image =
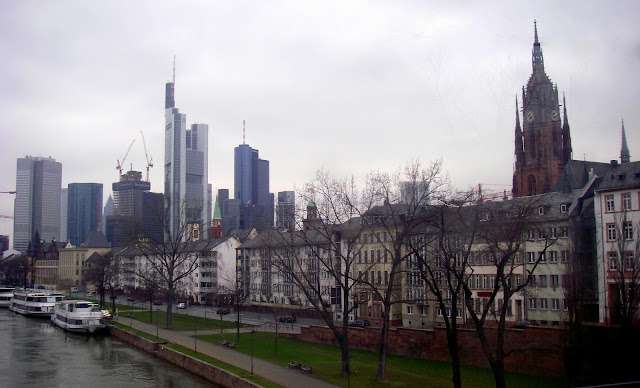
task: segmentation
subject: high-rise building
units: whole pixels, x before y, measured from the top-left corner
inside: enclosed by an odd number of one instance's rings
[[[70,243],[75,246],[79,246],[86,241],[91,231],[98,231],[102,216],[103,192],[103,185],[100,183],[70,183],[68,187],[67,226],[67,236]]]
[[[62,188],[61,191],[60,219],[60,241],[67,241],[67,229],[68,195],[68,188]]]
[[[142,173],[138,171],[130,171],[120,177],[120,181],[112,184],[112,215],[108,215],[105,205],[105,216],[106,222],[105,235],[108,241],[115,246],[126,245],[139,238],[145,238],[156,243],[163,242],[163,224],[164,206],[162,193],[150,193],[150,182],[142,181]]]
[[[278,193],[277,202],[277,215],[276,226],[278,229],[282,229],[291,231],[295,230],[295,191],[283,191]]]
[[[186,116],[175,107],[175,76],[172,82],[167,82],[165,93],[165,188],[164,193],[167,210],[169,231],[174,237],[187,238],[187,236],[177,236],[185,226],[189,233],[188,239],[206,239],[211,225],[211,190],[208,180],[208,126],[204,124],[193,124],[187,129]]]
[[[523,116],[523,126],[520,125],[520,114],[516,99],[515,156],[515,162],[513,178],[513,197],[534,195],[548,192],[553,189],[567,163],[571,160],[572,154],[570,131],[567,116],[567,108],[563,97],[563,117],[561,121],[557,84],[553,84],[545,72],[542,50],[538,38],[537,25],[534,24],[534,40],[532,52],[532,74],[522,92]]]
[[[245,229],[255,228],[259,230],[267,229],[273,227],[274,202],[273,193],[269,193],[269,160],[264,160],[259,158],[259,151],[246,144],[242,144],[234,149],[234,197],[241,201],[240,210],[240,228]]]
[[[40,238],[46,241],[56,240],[60,238],[60,214],[61,198],[62,164],[51,157],[37,157],[27,156],[17,160],[16,190],[16,196],[14,204],[14,237],[13,248],[19,251],[26,252],[30,240],[38,230]]]
[[[240,207],[241,201],[238,199],[229,199],[229,189],[218,189],[218,199],[220,206],[223,234],[226,235],[230,230],[239,229],[240,227]]]

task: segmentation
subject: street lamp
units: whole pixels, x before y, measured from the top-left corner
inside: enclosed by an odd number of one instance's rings
[[[253,334],[255,333],[255,329],[252,328],[251,333],[250,331],[251,343],[251,373],[253,376],[253,369],[254,371],[253,364]]]
[[[194,352],[197,353],[197,329],[198,317],[196,314],[195,319],[195,327],[194,344]]]
[[[157,340],[159,336],[158,333],[159,328],[158,317],[158,313],[159,309],[160,308],[156,307],[156,338]]]

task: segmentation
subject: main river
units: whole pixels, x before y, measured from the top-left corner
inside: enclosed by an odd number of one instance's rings
[[[27,318],[4,309],[0,309],[0,387],[148,387],[209,387],[213,385],[201,378],[143,352],[107,335],[89,336],[65,332],[51,325],[48,319]]]

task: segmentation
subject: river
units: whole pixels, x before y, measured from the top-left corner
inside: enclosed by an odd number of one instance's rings
[[[90,336],[65,332],[49,323],[48,319],[25,317],[0,308],[0,387],[124,387],[210,387],[215,385],[199,377],[107,335]]]

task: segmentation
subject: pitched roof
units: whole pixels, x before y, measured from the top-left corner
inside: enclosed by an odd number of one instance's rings
[[[111,244],[109,243],[104,235],[101,231],[91,231],[87,239],[81,246],[84,248],[112,248]]]

